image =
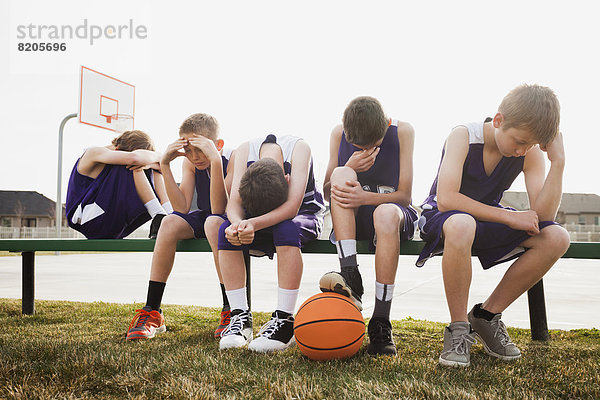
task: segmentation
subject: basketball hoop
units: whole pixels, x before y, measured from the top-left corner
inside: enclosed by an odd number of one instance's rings
[[[110,123],[113,127],[114,131],[118,133],[122,133],[126,131],[133,130],[134,124],[134,116],[127,114],[113,114],[113,115],[106,117],[107,123]]]

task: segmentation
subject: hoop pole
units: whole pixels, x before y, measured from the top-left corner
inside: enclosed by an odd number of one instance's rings
[[[63,139],[63,133],[64,127],[67,121],[78,116],[76,112],[65,117],[62,121],[59,128],[58,145],[58,155],[57,178],[57,190],[55,215],[56,223],[56,237],[61,239],[62,213],[61,187],[62,179],[62,161]]]

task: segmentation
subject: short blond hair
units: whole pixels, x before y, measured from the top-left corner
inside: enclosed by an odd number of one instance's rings
[[[190,116],[184,121],[180,127],[179,132],[180,135],[185,134],[196,134],[204,136],[212,140],[218,139],[219,125],[216,119],[210,115],[201,113],[197,113]]]
[[[560,104],[554,92],[550,88],[538,85],[533,85],[523,84],[510,91],[504,98],[497,111],[503,115],[502,128],[506,129],[511,128],[528,130],[533,133],[535,137],[543,147],[553,141],[559,131],[560,115]]]

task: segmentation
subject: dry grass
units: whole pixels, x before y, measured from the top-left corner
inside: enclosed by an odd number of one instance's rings
[[[244,350],[220,352],[212,333],[218,318],[218,310],[200,307],[164,306],[169,331],[148,342],[125,343],[125,331],[136,306],[130,305],[44,301],[36,301],[37,313],[33,316],[22,316],[20,300],[0,299],[0,398],[36,399],[41,398],[245,398],[257,399],[276,398],[324,399],[328,398],[369,399],[389,398],[430,399],[475,399],[600,398],[600,334],[599,330],[553,331],[549,343],[530,342],[528,329],[508,329],[523,353],[523,359],[512,363],[501,362],[486,355],[480,344],[473,346],[472,365],[469,369],[449,369],[438,366],[437,359],[442,347],[442,324],[408,319],[394,322],[394,333],[400,356],[393,358],[372,358],[367,355],[364,346],[355,357],[344,361],[314,362],[303,357],[297,348],[280,354],[260,355]],[[255,314],[255,327],[265,322],[268,314]]]

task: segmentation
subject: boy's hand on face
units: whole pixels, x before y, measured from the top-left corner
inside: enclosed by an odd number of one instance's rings
[[[331,192],[331,199],[337,203],[343,208],[357,208],[362,205],[366,204],[366,193],[358,181],[346,181],[346,186],[332,185]]]
[[[376,158],[379,153],[380,149],[379,147],[374,147],[369,149],[356,151],[351,156],[348,160],[345,165],[351,168],[356,172],[362,172],[366,171],[370,169],[374,163]]]
[[[240,240],[238,236],[238,229],[239,223],[234,223],[225,229],[225,234],[226,238],[232,245],[236,246],[240,246],[241,244]]]
[[[255,231],[254,226],[252,222],[248,220],[242,220],[239,224],[238,229],[238,233],[239,241],[243,244],[251,244],[254,240]]]
[[[540,146],[541,150],[546,152],[548,159],[552,162],[564,162],[565,158],[565,155],[563,141],[563,137],[560,131],[553,141],[546,146]]]
[[[211,163],[220,160],[220,155],[213,141],[203,136],[199,135],[195,135],[189,139],[189,145],[195,147],[199,149]]]
[[[185,156],[185,152],[183,150],[184,146],[186,146],[188,142],[187,139],[179,138],[168,146],[160,161],[160,163],[164,164],[168,164],[176,158]]]
[[[514,229],[525,231],[532,236],[539,234],[539,220],[536,211],[532,210],[527,210],[525,211],[509,211],[510,218],[507,225]]]

